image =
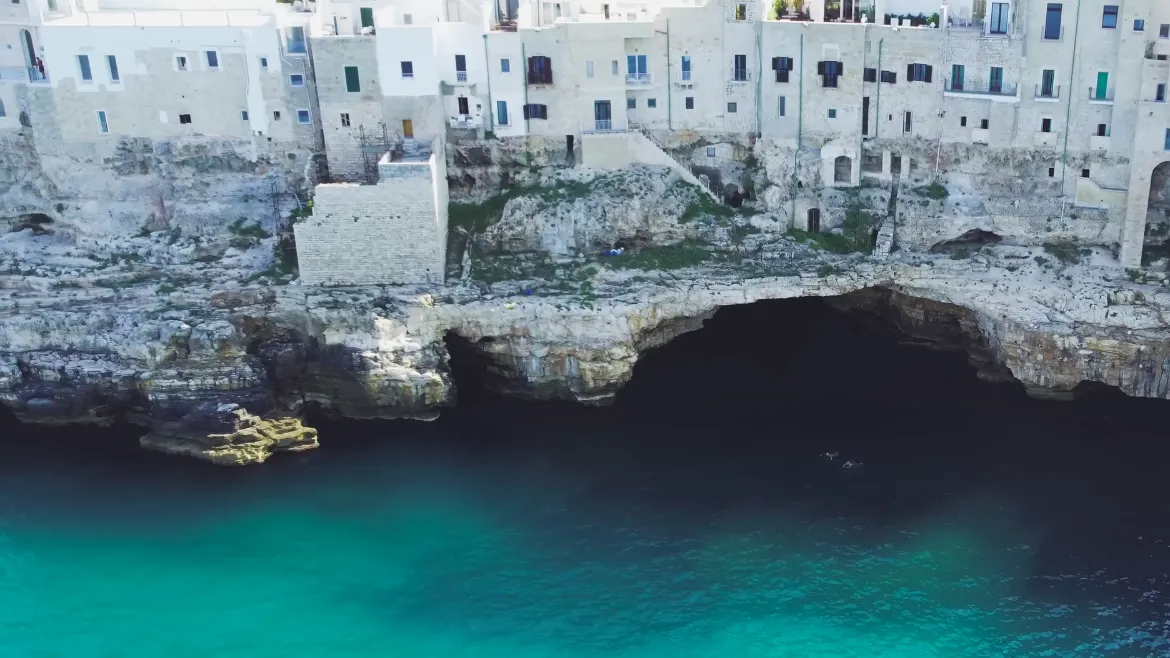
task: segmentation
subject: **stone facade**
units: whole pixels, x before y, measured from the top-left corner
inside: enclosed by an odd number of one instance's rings
[[[392,161],[387,154],[379,164],[379,181],[376,185],[327,184],[316,186],[313,215],[294,226],[301,279],[306,285],[372,285],[377,284],[442,283],[445,269],[448,202],[445,161],[440,144],[439,148],[424,161]]]

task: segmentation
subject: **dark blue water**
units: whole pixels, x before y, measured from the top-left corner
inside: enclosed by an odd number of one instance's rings
[[[323,449],[246,469],[224,469],[140,452],[132,430],[56,430],[0,425],[0,658],[403,656],[533,658],[847,657],[1170,656],[1170,449],[1165,428],[1170,406],[1095,395],[1071,404],[1028,401],[1016,387],[980,384],[961,355],[898,346],[895,337],[813,302],[786,302],[723,311],[708,327],[646,357],[615,409],[508,402],[474,392],[476,363],[457,359],[466,404],[436,423],[320,423]],[[841,469],[845,459],[864,462],[861,469]]]

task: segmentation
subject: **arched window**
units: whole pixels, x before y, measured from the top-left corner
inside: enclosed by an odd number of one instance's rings
[[[834,162],[834,183],[851,183],[852,163],[850,158],[846,156],[838,156]]]

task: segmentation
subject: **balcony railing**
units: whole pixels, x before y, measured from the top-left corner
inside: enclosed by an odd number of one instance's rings
[[[1090,88],[1089,93],[1089,100],[1092,101],[1113,103],[1115,91],[1107,89]]]
[[[1035,90],[1035,98],[1040,99],[1050,99],[1055,100],[1060,98],[1061,86],[1054,86],[1046,87],[1043,85],[1036,85]]]
[[[649,73],[626,73],[626,85],[634,85],[638,86],[649,85],[653,83],[653,74]]]
[[[747,69],[737,68],[732,68],[730,82],[737,83],[746,83],[751,81],[751,71]]]
[[[1017,85],[1000,82],[994,84],[985,81],[974,79],[967,79],[957,84],[952,79],[946,79],[944,88],[947,93],[955,93],[1015,97],[1018,89]]]
[[[47,73],[43,73],[38,69],[34,67],[0,67],[0,81],[6,82],[41,83],[47,83],[49,80]]]
[[[627,125],[624,120],[604,119],[596,119],[586,122],[582,122],[581,129],[581,133],[602,133],[623,132],[627,132]]]
[[[468,75],[466,71],[456,71],[456,80],[459,82],[467,82],[468,78]]]
[[[693,70],[684,70],[680,72],[679,82],[684,83],[693,83]]]

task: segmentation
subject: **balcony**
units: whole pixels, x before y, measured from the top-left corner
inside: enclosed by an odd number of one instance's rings
[[[649,73],[627,73],[625,77],[625,82],[626,86],[641,87],[653,84],[653,74]]]
[[[468,73],[465,71],[456,71],[456,78],[457,82],[466,83],[468,80]]]
[[[750,83],[752,75],[750,70],[738,68],[732,68],[730,78],[728,82],[740,84]]]
[[[1110,135],[1099,135],[1095,133],[1090,136],[1090,149],[1097,151],[1106,151],[1110,147]]]
[[[1058,102],[1060,98],[1061,86],[1052,86],[1036,85],[1034,98],[1038,101],[1045,102]]]
[[[962,98],[970,98],[985,97],[991,100],[1008,101],[1018,100],[1018,85],[999,82],[994,84],[976,79],[965,80],[956,85],[951,79],[945,80],[944,93],[948,96]]]
[[[1089,101],[1093,104],[1105,104],[1112,105],[1114,102],[1114,90],[1090,88],[1089,93]]]
[[[47,73],[43,73],[38,69],[34,67],[0,67],[0,82],[35,83],[49,83],[49,78]]]

